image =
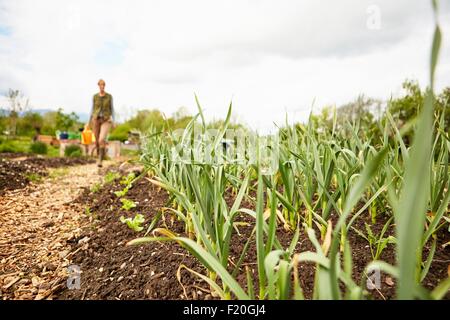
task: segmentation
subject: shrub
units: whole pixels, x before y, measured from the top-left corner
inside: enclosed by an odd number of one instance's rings
[[[132,129],[130,125],[126,123],[125,124],[121,124],[116,127],[110,134],[108,137],[108,140],[111,141],[119,141],[123,142],[127,140],[128,138],[128,132]]]
[[[46,144],[42,142],[36,141],[38,142],[33,142],[30,146],[30,151],[31,153],[40,154],[47,154],[48,150],[47,144]]]
[[[69,145],[65,148],[64,153],[64,155],[67,157],[78,157],[82,156],[82,150],[80,146],[78,145]]]
[[[73,151],[70,155],[70,157],[81,157],[83,155],[81,150],[75,150],[77,151]]]

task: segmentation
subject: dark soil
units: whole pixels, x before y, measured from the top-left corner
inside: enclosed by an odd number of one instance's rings
[[[132,209],[128,212],[121,208],[122,204],[119,199],[113,192],[124,188],[118,181],[105,185],[97,194],[86,190],[77,201],[85,204],[92,213],[92,223],[90,228],[86,229],[83,237],[89,237],[88,245],[79,244],[76,238],[73,244],[73,251],[82,248],[74,257],[73,263],[80,265],[82,272],[80,290],[67,290],[61,293],[60,299],[182,299],[183,289],[177,279],[176,274],[178,267],[182,264],[199,272],[205,273],[204,268],[182,248],[178,244],[171,242],[154,242],[138,246],[126,246],[127,242],[145,234],[146,229],[137,234],[119,221],[119,216],[132,217],[137,213],[144,214],[147,223],[152,220],[161,208],[165,206],[168,198],[166,193],[159,190],[145,179],[140,179],[128,192],[126,198],[137,202],[137,207]],[[206,286],[187,271],[183,271],[181,280],[190,298],[208,299]],[[179,221],[161,221],[157,224],[163,228],[167,222],[171,229],[181,231],[183,227]]]
[[[181,286],[176,275],[181,264],[206,275],[206,270],[189,253],[174,242],[152,242],[138,246],[126,246],[127,242],[145,234],[145,230],[137,234],[119,221],[120,216],[132,217],[138,212],[145,216],[147,225],[163,207],[169,206],[167,193],[157,188],[144,178],[138,181],[128,193],[126,198],[137,202],[137,207],[127,212],[121,208],[121,203],[114,192],[124,188],[117,180],[105,186],[95,194],[87,190],[76,200],[90,209],[92,222],[81,237],[71,244],[74,254],[73,263],[81,266],[81,290],[65,290],[60,293],[59,299],[214,299],[208,292],[208,285],[186,270],[181,271]],[[347,235],[351,246],[353,262],[353,279],[356,283],[365,285],[367,278],[363,270],[373,259],[368,241],[352,230]],[[449,232],[440,232],[438,244],[433,262],[423,285],[430,289],[435,287],[441,279],[445,279],[450,258],[449,251],[441,246],[450,240]],[[233,264],[237,262],[254,227],[254,222],[250,217],[243,215],[236,220],[244,223],[238,226],[239,234],[234,232],[231,243],[229,272],[233,270]],[[237,278],[243,288],[247,287],[244,267],[249,267],[253,273],[255,292],[258,292],[256,244],[252,240]],[[313,298],[315,264],[301,263],[298,268],[301,286],[306,299]],[[395,280],[387,275],[381,274],[381,289],[369,291],[368,299],[391,299],[395,297]],[[365,222],[369,223],[374,234],[379,234],[388,218],[381,214],[374,225],[366,212],[356,220],[353,226],[365,234]],[[157,223],[157,227],[165,227],[186,237],[184,225],[168,213]],[[293,252],[316,251],[305,233],[302,233]],[[281,224],[277,230],[277,237],[281,245],[286,248],[290,245],[293,235],[292,231],[286,231]],[[395,264],[395,246],[389,243],[379,258],[391,264]],[[244,200],[240,207],[254,209],[253,201]],[[394,226],[392,223],[384,237],[394,234]],[[233,199],[232,194],[226,194],[226,202],[231,205]],[[86,246],[85,241],[77,242],[84,237],[89,238]],[[429,247],[424,250],[424,257],[428,255]],[[333,215],[331,219],[335,225],[337,218]],[[320,233],[316,229],[316,235],[320,240]],[[450,299],[450,293],[445,298]]]
[[[0,159],[12,159],[17,158],[30,156],[30,154],[29,153],[21,152],[15,152],[17,153],[9,152],[1,152],[0,155]]]
[[[48,174],[47,168],[56,168],[68,166],[86,164],[96,162],[92,159],[82,158],[55,158],[31,156],[21,160],[15,160],[11,154],[0,154],[0,195],[4,194],[7,190],[12,190],[21,189],[27,186],[32,181]]]

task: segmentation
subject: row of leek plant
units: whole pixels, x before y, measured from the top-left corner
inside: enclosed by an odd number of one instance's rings
[[[356,219],[368,211],[374,223],[381,211],[394,218],[397,263],[394,267],[382,261],[373,261],[367,269],[377,267],[398,279],[397,298],[441,298],[450,286],[450,280],[445,280],[430,293],[420,285],[428,273],[436,247],[436,233],[448,224],[449,182],[449,160],[450,140],[444,125],[444,114],[434,116],[433,92],[434,76],[441,36],[437,25],[432,48],[430,75],[430,89],[417,121],[413,144],[410,149],[404,144],[402,136],[388,112],[385,123],[379,123],[383,138],[376,141],[360,132],[358,123],[346,123],[346,130],[337,131],[335,120],[331,131],[315,132],[311,122],[304,128],[287,127],[282,130],[279,148],[278,170],[274,174],[264,175],[259,161],[252,166],[244,166],[224,158],[223,163],[211,165],[196,161],[195,151],[183,156],[189,158],[187,162],[173,160],[173,146],[186,144],[193,135],[198,117],[202,120],[202,133],[207,135],[206,125],[200,106],[198,115],[191,122],[181,136],[169,131],[167,136],[155,134],[147,139],[142,160],[154,174],[153,183],[167,190],[172,198],[174,206],[167,209],[185,223],[187,238],[161,228],[153,230],[155,236],[136,239],[131,244],[153,241],[177,241],[194,255],[209,271],[204,275],[182,266],[206,281],[214,292],[224,299],[235,297],[239,299],[274,299],[303,298],[298,264],[307,261],[317,264],[313,298],[326,299],[359,299],[365,297],[364,276],[356,283],[352,274],[352,256],[348,235]],[[247,214],[255,220],[253,230],[237,262],[230,263],[230,243],[239,214]],[[242,268],[243,262],[252,240],[256,242],[257,256],[258,292],[249,268]],[[292,230],[292,242],[284,249],[275,235],[279,216]],[[216,150],[225,134],[231,113],[231,104],[224,125],[208,142],[201,142],[197,147],[203,150],[210,144],[212,153]],[[316,251],[296,253],[295,248],[301,232],[306,232]],[[233,205],[228,207],[225,196],[229,187],[235,194]],[[244,198],[255,202],[255,210],[240,207]],[[239,272],[245,272],[247,283],[242,287],[236,280]],[[428,255],[424,262],[423,249],[432,239]],[[338,220],[334,227],[330,221],[332,213]],[[256,185],[256,200],[250,196]],[[314,229],[320,230],[320,238],[316,237]]]

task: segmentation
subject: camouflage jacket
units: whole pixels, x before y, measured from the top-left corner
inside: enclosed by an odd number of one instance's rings
[[[106,119],[113,118],[114,118],[113,98],[111,94],[107,93],[106,92],[104,96],[102,96],[98,93],[93,96],[93,102],[91,116],[93,119],[98,117],[102,117]]]

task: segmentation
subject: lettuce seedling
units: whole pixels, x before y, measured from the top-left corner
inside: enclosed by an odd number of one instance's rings
[[[134,218],[133,219],[129,218],[124,218],[124,216],[122,216],[121,215],[120,220],[122,223],[126,223],[129,228],[136,232],[139,232],[143,230],[143,228],[141,224],[145,222],[144,216],[141,214],[136,214]]]
[[[122,209],[127,210],[125,211],[129,211],[131,209],[136,207],[136,203],[134,201],[126,199],[122,198],[124,199],[120,199],[120,200],[122,203]]]

